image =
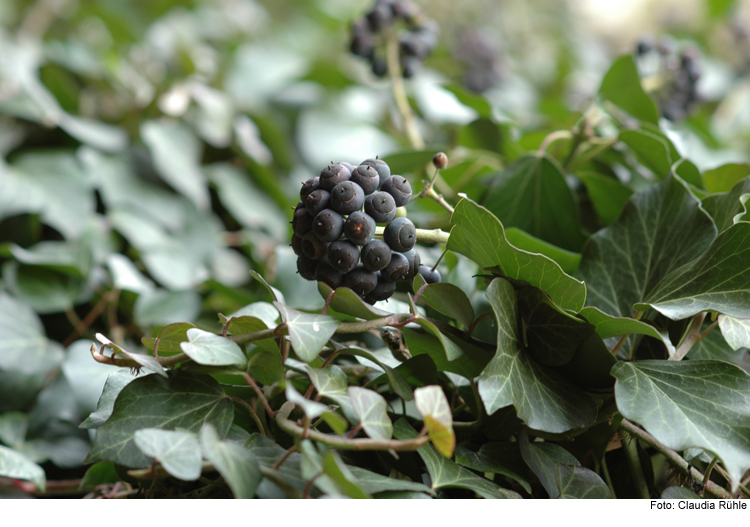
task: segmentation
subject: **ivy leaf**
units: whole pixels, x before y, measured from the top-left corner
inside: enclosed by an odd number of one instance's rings
[[[24,443],[29,426],[29,418],[26,414],[19,412],[7,412],[0,415],[0,441],[5,444],[13,448],[19,447]]]
[[[449,361],[446,354],[442,341],[427,332],[416,331],[408,328],[402,328],[402,333],[405,338],[410,353],[415,357],[424,354],[428,355],[436,366],[438,371],[446,371],[458,374],[468,379],[473,379],[481,373],[491,358],[487,352],[467,342],[461,343],[461,349],[463,354],[459,360]],[[449,336],[443,336],[454,344],[459,345]]]
[[[157,374],[166,378],[167,374],[163,366],[153,357],[148,355],[130,352],[116,344],[100,333],[97,333],[95,336],[98,341],[103,344],[112,348],[115,352],[120,353],[133,360],[146,370]],[[93,342],[91,346],[95,346]]]
[[[604,481],[594,472],[586,468],[578,466],[571,466],[558,463],[555,469],[555,479],[560,492],[559,499],[612,499],[612,495],[610,490]]]
[[[324,473],[332,479],[345,496],[355,499],[366,499],[372,497],[363,490],[359,482],[349,469],[335,452],[328,450],[323,457],[323,465]]]
[[[48,340],[44,335],[41,321],[31,308],[4,292],[0,292],[0,352],[0,370],[25,374],[43,374],[53,370],[63,361],[63,352],[62,347]]]
[[[414,279],[414,291],[418,291],[424,286],[418,299],[435,310],[460,322],[467,328],[471,325],[475,317],[473,308],[470,301],[464,292],[458,287],[450,283],[438,283],[427,285],[423,278],[418,274]]]
[[[389,440],[393,435],[393,425],[387,413],[388,406],[386,400],[379,394],[375,391],[351,385],[348,389],[353,410],[358,417],[361,425],[367,435],[374,439],[380,439]]]
[[[334,291],[330,304],[330,308],[339,313],[344,313],[348,315],[366,320],[371,320],[387,316],[391,313],[377,309],[366,303],[355,293],[351,289],[344,287],[339,287]],[[322,297],[327,299],[333,291],[329,286],[322,282],[318,282],[318,290]]]
[[[571,191],[557,162],[546,154],[540,156],[535,153],[520,157],[494,178],[494,183],[484,202],[487,209],[493,214],[507,227],[516,227],[532,235],[555,245],[571,251],[579,251],[585,240],[577,221],[577,211]]]
[[[661,499],[700,499],[700,496],[686,488],[677,486],[671,486],[664,490],[661,496]]]
[[[710,331],[707,335],[691,347],[686,357],[693,359],[719,360],[732,363],[750,373],[750,353],[747,348],[741,348],[734,350],[728,344],[720,331]],[[704,321],[701,331],[706,331],[710,325],[710,322]]]
[[[25,480],[34,483],[41,492],[45,492],[46,488],[46,481],[45,472],[41,467],[26,456],[10,448],[0,445],[0,476],[10,478]]]
[[[303,313],[278,302],[274,302],[288,328],[288,333],[293,347],[298,356],[304,361],[309,363],[315,359],[341,323],[340,321],[326,315],[316,315]]]
[[[480,396],[489,415],[508,405],[514,405],[518,415],[530,428],[555,433],[561,433],[574,428],[582,428],[592,423],[596,416],[596,408],[593,402],[584,392],[555,373],[535,363],[521,344],[518,333],[518,303],[513,286],[505,279],[495,278],[487,289],[487,297],[494,311],[498,327],[497,353],[480,375],[478,385]]]
[[[195,362],[199,364],[211,366],[226,366],[235,365],[243,368],[247,360],[238,344],[227,338],[195,328],[187,329],[187,336],[190,342],[184,342],[180,344],[182,351]]]
[[[750,174],[750,165],[743,163],[730,163],[718,167],[714,169],[705,171],[702,176],[706,190],[712,194],[730,191],[739,182]]]
[[[448,459],[452,457],[457,442],[453,428],[453,419],[450,406],[440,386],[425,386],[414,391],[414,398],[417,409],[422,416],[431,441],[439,453]]]
[[[505,228],[506,238],[511,245],[519,249],[529,253],[535,253],[543,255],[557,263],[565,273],[572,274],[576,271],[580,263],[581,256],[580,253],[563,249],[543,240],[515,227]]]
[[[254,302],[239,309],[228,317],[224,317],[223,323],[225,323],[227,318],[253,317],[264,322],[267,328],[276,327],[279,316],[278,310],[271,304],[266,302]]]
[[[615,178],[602,175],[594,172],[582,171],[576,173],[577,178],[585,185],[587,192],[597,215],[604,224],[608,225],[615,221],[619,216],[630,197],[634,192]]]
[[[460,346],[459,346],[439,329],[434,323],[427,319],[421,317],[413,321],[424,329],[438,339],[443,350],[444,354],[448,361],[454,361],[462,357],[464,353]]]
[[[687,318],[703,311],[713,310],[737,318],[750,318],[750,268],[747,264],[750,253],[750,223],[740,222],[722,232],[699,258],[664,277],[640,304],[635,305],[637,309],[653,308],[674,321]]]
[[[291,383],[287,383],[286,388],[286,394],[287,400],[292,402],[301,408],[305,414],[311,421],[320,417],[339,435],[343,434],[347,428],[347,423],[341,416],[332,411],[330,407],[324,404],[304,398],[300,393],[295,390]]]
[[[196,433],[208,421],[216,426],[220,435],[226,436],[233,419],[233,403],[225,395],[219,384],[208,375],[190,375],[174,369],[167,379],[156,375],[149,375],[136,379],[124,387],[117,398],[112,416],[99,429],[86,462],[110,461],[132,468],[144,468],[150,466],[150,461],[136,446],[133,438],[136,431],[145,428],[158,428],[166,430],[181,428]]]
[[[747,213],[746,206],[746,201],[747,197],[750,193],[750,177],[746,177],[738,182],[730,191],[722,193],[710,195],[703,199],[703,206],[713,218],[720,233],[736,223],[735,219],[739,215],[743,216]]]
[[[458,464],[483,473],[492,473],[499,474],[516,481],[522,486],[527,493],[531,494],[532,489],[526,478],[521,474],[527,471],[521,457],[518,441],[512,443],[490,442],[482,445],[478,451],[470,450],[466,444],[458,445],[455,452],[455,460]]]
[[[741,424],[750,423],[750,375],[734,365],[725,362],[705,360],[673,361],[646,360],[634,362],[620,362],[613,367],[612,374],[616,379],[615,394],[618,408],[625,418],[636,421],[642,425],[663,444],[677,451],[695,447],[710,451],[720,457],[729,475],[734,493],[744,472],[750,468],[750,428]]]
[[[262,384],[270,386],[283,379],[285,370],[283,365],[282,358],[277,350],[270,352],[256,348],[248,352],[248,358],[247,371],[251,377],[255,379]]]
[[[666,347],[670,357],[674,354],[675,348],[670,339],[667,331],[658,328],[646,322],[627,317],[614,317],[607,314],[595,307],[587,307],[581,310],[579,314],[583,317],[590,323],[594,325],[597,333],[603,340],[611,337],[630,334],[637,334],[646,335],[662,341]]]
[[[94,429],[98,428],[108,420],[113,411],[115,402],[119,394],[126,385],[133,381],[136,377],[128,371],[123,369],[109,374],[106,380],[95,411],[88,416],[78,427],[88,429]]]
[[[432,445],[427,444],[417,449],[418,453],[424,462],[431,479],[431,489],[436,490],[443,488],[460,488],[472,491],[486,499],[497,499],[520,498],[518,494],[512,491],[498,487],[496,484],[475,474],[469,470],[440,455]],[[404,418],[400,418],[394,425],[394,436],[402,440],[416,438],[418,434],[408,423]]]
[[[255,457],[250,450],[230,441],[221,441],[221,435],[212,423],[208,422],[200,429],[200,442],[203,454],[207,460],[211,462],[227,483],[236,499],[252,499],[262,478],[261,472]]]
[[[228,334],[235,335],[240,335],[265,330],[276,326],[275,322],[271,327],[265,321],[259,318],[252,316],[241,316],[237,317],[233,316],[229,318],[219,315],[219,317],[223,324],[226,324]],[[269,352],[278,354],[279,349],[273,338],[267,338],[253,341],[253,344]],[[275,314],[279,312],[274,309]]]
[[[194,481],[200,477],[202,460],[201,449],[196,436],[192,433],[182,430],[164,430],[153,428],[147,428],[136,431],[133,436],[135,444],[143,453],[161,463],[166,472],[176,478],[186,481]]]
[[[599,93],[602,98],[615,104],[637,119],[658,125],[660,115],[656,105],[643,89],[634,59],[629,53],[617,59],[603,78]]]
[[[558,306],[577,312],[584,306],[586,296],[586,285],[563,272],[559,265],[545,256],[530,253],[517,249],[508,243],[502,224],[491,212],[467,198],[463,198],[456,206],[451,220],[453,225],[447,245],[448,249],[468,257],[485,269],[497,268],[500,273],[512,279],[527,282],[547,292]]]
[[[676,148],[669,138],[657,128],[649,129],[650,125],[643,128],[634,130],[625,130],[620,133],[619,139],[628,145],[633,151],[640,162],[651,170],[659,180],[663,180],[672,170],[687,182],[700,188],[702,184],[700,172],[694,164],[686,159],[682,159]]]
[[[42,241],[27,249],[14,244],[10,245],[10,252],[17,261],[27,265],[42,266],[61,273],[73,276],[80,279],[85,279],[91,267],[92,255],[87,249],[81,246],[65,242]]]
[[[556,476],[556,466],[560,464],[572,465],[575,466],[580,465],[577,459],[569,452],[560,446],[550,442],[538,443],[529,441],[528,435],[524,430],[519,438],[520,453],[524,461],[539,479],[542,485],[547,492],[550,498],[554,499],[560,496],[560,490]]]
[[[718,319],[718,323],[725,340],[733,350],[737,350],[741,348],[750,348],[750,319],[738,319],[724,315],[719,315]]]
[[[117,473],[115,465],[110,462],[100,462],[93,465],[87,470],[82,479],[79,488],[80,489],[102,485],[115,483],[121,480],[121,478]]]
[[[353,424],[359,423],[359,418],[354,411],[348,389],[348,382],[346,374],[336,364],[324,369],[307,367],[308,374],[319,395],[331,399],[337,403],[341,408],[348,420]]]
[[[180,344],[189,340],[187,334],[188,330],[195,327],[192,323],[180,322],[167,325],[161,329],[156,338],[144,337],[141,340],[145,347],[153,351],[156,345],[158,339],[158,354],[161,356],[167,356],[178,353],[182,351]]]

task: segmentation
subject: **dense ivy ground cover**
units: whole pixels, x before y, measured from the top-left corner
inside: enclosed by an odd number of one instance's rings
[[[127,3],[17,0],[0,5],[0,430],[0,494],[9,495],[112,497],[597,498],[750,498],[750,243],[748,130],[726,115],[746,111],[748,43],[742,60],[722,55],[715,43],[742,19],[734,2],[704,2],[710,24],[679,40],[649,40],[598,69],[595,85],[570,88],[584,73],[585,54],[562,28],[575,17],[565,3],[511,2],[499,11],[512,19],[539,4],[560,18],[545,31],[557,43],[554,69],[537,76],[524,47],[508,45],[517,28],[505,25],[508,49],[489,53],[467,18],[438,10],[428,13],[441,27],[441,42],[421,66],[400,57],[397,28],[386,25],[375,41],[386,63],[385,81],[372,76],[376,65],[346,53],[352,23],[373,6],[215,0]],[[442,283],[427,284],[417,275],[388,301],[370,305],[350,290],[307,281],[298,276],[289,223],[302,182],[333,161],[359,162],[377,155],[410,181],[416,197],[404,211],[416,224],[422,262],[441,271]],[[448,154],[448,166],[439,170],[430,162],[439,150]],[[410,30],[438,29],[421,18]]]

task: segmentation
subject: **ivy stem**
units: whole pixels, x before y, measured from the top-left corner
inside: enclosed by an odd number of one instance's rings
[[[625,431],[632,435],[637,437],[654,448],[663,455],[664,455],[668,462],[674,466],[677,470],[685,476],[689,476],[694,480],[705,485],[705,491],[716,498],[727,499],[731,499],[732,495],[723,488],[710,481],[704,481],[703,476],[699,471],[694,468],[676,452],[662,444],[655,438],[647,432],[626,419],[623,419],[620,425]]]
[[[437,193],[434,189],[434,185],[439,173],[440,169],[437,167],[435,173],[430,181],[424,181],[425,185],[420,193],[412,197],[412,201],[421,198],[427,197],[435,201],[451,214],[454,212],[454,208],[449,204],[448,204],[443,195]]]
[[[477,325],[483,320],[487,318],[492,315],[492,312],[488,312],[476,318],[469,327],[465,333],[464,338],[468,339],[472,334]]]
[[[690,350],[694,345],[702,339],[718,324],[718,320],[711,325],[704,333],[700,333],[700,329],[706,316],[707,312],[702,312],[695,317],[692,323],[687,335],[684,340],[676,350],[673,356],[669,357],[669,360],[678,361],[682,359]]]
[[[412,147],[418,150],[423,150],[425,145],[420,133],[412,110],[408,100],[403,79],[403,75],[399,58],[399,43],[397,34],[393,31],[389,31],[386,37],[387,59],[388,74],[390,78],[393,94],[398,110],[402,117],[405,130]]]
[[[113,299],[116,298],[119,292],[116,288],[104,294],[99,301],[86,316],[83,320],[80,320],[71,308],[70,313],[66,312],[66,314],[71,321],[76,320],[78,321],[73,332],[66,338],[62,345],[65,347],[69,346],[72,342],[87,330],[96,319],[106,308]]]
[[[246,381],[254,390],[262,402],[268,413],[272,418],[277,414],[272,410],[265,396],[262,391],[254,380],[249,374],[243,372],[242,374],[241,374]]]
[[[537,151],[537,156],[543,156],[546,152],[550,145],[559,140],[566,139],[573,139],[573,134],[568,130],[558,130],[551,133],[546,136],[541,143]]]
[[[274,464],[273,468],[274,470],[278,470],[283,464],[291,455],[293,453],[297,450],[297,446],[293,444],[293,446],[289,448],[279,460]]]
[[[710,480],[710,476],[713,469],[717,462],[718,458],[718,456],[714,456],[713,458],[706,469],[703,476],[703,481],[706,482]]]
[[[645,499],[650,499],[650,493],[640,461],[637,449],[637,438],[631,438],[623,440],[623,444],[626,456],[626,459],[638,493],[640,498]]]
[[[608,469],[606,462],[606,453],[602,457],[602,461],[601,466],[603,475],[612,495],[612,497],[616,499],[616,494],[614,488]]]
[[[98,351],[95,343],[92,343],[91,350],[92,357],[99,363],[121,367],[134,368],[141,368],[142,366],[133,359],[120,359],[112,357],[109,357]],[[156,359],[162,366],[167,367],[173,366],[184,361],[189,360],[189,358],[186,354],[182,353],[168,357],[155,357]],[[105,346],[107,345],[102,345],[102,351]]]
[[[430,230],[424,229],[416,229],[417,242],[421,244],[446,244],[449,239],[449,233],[443,231],[439,229],[434,229]],[[375,236],[382,239],[385,228],[384,226],[376,226]]]
[[[374,450],[381,451],[391,450],[400,451],[414,451],[426,444],[429,440],[427,436],[406,440],[383,440],[367,438],[355,439],[326,434],[311,429],[306,431],[288,418],[295,405],[291,402],[287,401],[280,409],[275,418],[279,427],[288,434],[298,438],[304,437],[331,447],[343,450],[370,451]]]
[[[234,401],[242,405],[248,410],[263,436],[267,436],[267,435],[257,413],[256,412],[249,403],[240,398],[228,395],[225,396]]]

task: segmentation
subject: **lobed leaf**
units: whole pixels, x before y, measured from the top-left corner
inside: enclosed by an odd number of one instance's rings
[[[176,478],[186,481],[194,481],[200,477],[202,460],[201,449],[197,437],[192,433],[182,430],[165,430],[154,428],[147,428],[135,431],[133,438],[135,445],[146,455],[153,458],[160,463],[167,473]]]
[[[326,315],[318,315],[303,313],[278,302],[273,303],[279,311],[287,327],[290,340],[297,355],[304,361],[309,363],[315,359],[341,323],[340,321]]]
[[[187,330],[187,336],[190,342],[182,342],[180,346],[183,352],[194,361],[199,364],[211,366],[228,366],[235,365],[240,367],[244,367],[247,361],[245,356],[238,344],[227,338],[195,328],[191,328]]]
[[[567,465],[558,463],[555,469],[555,479],[560,492],[559,499],[612,499],[612,495],[610,490],[606,483],[593,471],[584,467]]]
[[[351,386],[348,389],[353,410],[358,417],[361,425],[367,435],[374,439],[390,439],[393,435],[393,425],[387,413],[388,407],[386,400],[381,395],[374,391],[356,386]]]
[[[200,430],[200,443],[203,454],[207,460],[211,462],[227,483],[236,499],[252,499],[262,478],[261,472],[256,459],[251,450],[229,441],[221,441],[221,435],[211,423],[207,422]]]

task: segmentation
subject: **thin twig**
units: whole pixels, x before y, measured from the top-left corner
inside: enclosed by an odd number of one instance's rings
[[[270,417],[274,417],[275,413],[272,409],[265,396],[255,381],[249,374],[244,372],[241,374],[246,381],[254,390],[263,404]]]
[[[390,31],[386,37],[387,57],[388,72],[390,77],[393,94],[398,110],[402,117],[405,130],[412,147],[418,150],[424,149],[425,145],[420,133],[412,110],[408,100],[403,79],[403,74],[400,63],[399,56],[399,45],[398,36],[394,31]]]
[[[718,322],[718,321],[713,324],[707,329],[705,333],[700,333],[700,329],[706,316],[707,312],[702,312],[696,316],[692,322],[687,335],[675,352],[669,359],[675,361],[681,360],[697,342],[704,338],[715,326]]]
[[[240,398],[228,395],[225,396],[230,399],[242,405],[248,410],[263,436],[267,435],[257,413],[248,402]]]
[[[651,497],[640,460],[638,455],[637,446],[637,439],[633,438],[623,440],[627,463],[629,467],[633,481],[640,498],[645,499],[650,499]]]

